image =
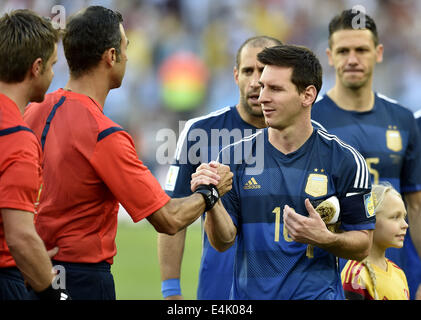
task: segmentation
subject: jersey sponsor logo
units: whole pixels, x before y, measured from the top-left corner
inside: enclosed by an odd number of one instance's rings
[[[401,151],[403,147],[402,144],[402,140],[400,132],[398,130],[397,131],[395,126],[389,126],[389,130],[386,131],[386,144],[388,148],[389,149],[395,152],[397,152]]]
[[[374,203],[372,194],[371,192],[369,193],[364,195],[364,201],[366,214],[367,218],[369,218],[375,215]]]
[[[245,190],[256,189],[260,189],[261,187],[257,182],[253,176],[249,181],[245,184],[243,189]]]
[[[311,173],[313,174],[309,174],[306,185],[305,189],[305,193],[309,195],[314,197],[318,197],[326,195],[327,193],[328,180],[326,175],[322,174],[317,174]]]
[[[175,166],[171,165],[169,169],[167,174],[166,181],[164,188],[164,190],[169,191],[174,191],[177,178],[179,170],[179,166]]]

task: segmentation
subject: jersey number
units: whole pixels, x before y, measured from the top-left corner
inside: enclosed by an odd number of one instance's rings
[[[366,161],[370,174],[374,175],[373,176],[373,182],[374,184],[378,184],[379,182],[379,172],[371,166],[379,164],[380,160],[379,158],[367,158]]]
[[[280,226],[281,223],[280,220],[281,207],[277,207],[271,212],[275,214],[275,235],[274,240],[275,242],[279,242]],[[288,242],[292,242],[293,241],[289,236],[285,226],[285,224],[283,224],[283,236],[284,240]]]

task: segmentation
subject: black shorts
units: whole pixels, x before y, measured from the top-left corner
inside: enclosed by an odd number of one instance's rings
[[[0,301],[9,300],[25,300],[29,299],[29,295],[28,291],[25,286],[23,277],[20,271],[15,267],[11,267],[7,268],[0,268]]]
[[[52,260],[54,267],[59,271],[59,275],[53,283],[53,285],[59,286],[67,290],[70,295],[72,300],[116,300],[114,280],[110,270],[111,268],[110,264],[106,262],[94,263],[71,263]],[[61,271],[65,274],[60,275]]]

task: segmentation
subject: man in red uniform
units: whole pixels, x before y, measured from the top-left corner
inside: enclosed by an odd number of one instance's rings
[[[0,300],[26,299],[28,293],[24,283],[24,278],[40,298],[61,299],[68,297],[62,289],[55,290],[52,284],[53,278],[52,265],[44,244],[35,229],[33,220],[36,200],[41,181],[41,168],[40,164],[41,150],[36,137],[23,120],[22,116],[25,106],[31,101],[42,101],[53,77],[52,65],[56,62],[58,35],[49,22],[29,10],[16,10],[0,18],[0,142],[1,146],[0,163]]]
[[[120,87],[125,71],[127,58],[126,51],[128,43],[119,13],[99,6],[92,6],[76,14],[68,23],[63,41],[63,45],[70,72],[70,79],[65,88],[47,95],[43,103],[30,105],[25,112],[24,118],[40,140],[44,152],[43,171],[44,183],[36,223],[37,230],[49,249],[58,245],[60,249],[53,263],[63,265],[66,271],[66,286],[73,299],[115,299],[114,281],[110,269],[116,250],[115,241],[119,202],[124,206],[134,222],[147,218],[158,232],[173,234],[195,221],[206,208],[212,207],[217,199],[231,188],[231,174],[227,166],[221,166],[211,179],[202,183],[218,185],[218,189],[213,186],[203,186],[199,193],[183,199],[170,199],[144,164],[138,159],[133,141],[129,134],[103,114],[103,106],[109,90]]]

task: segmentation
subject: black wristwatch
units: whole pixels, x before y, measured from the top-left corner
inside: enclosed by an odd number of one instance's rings
[[[220,198],[219,193],[215,185],[212,184],[208,185],[203,185],[203,184],[198,186],[198,187],[195,191],[195,193],[199,193],[203,195],[206,205],[205,211],[208,211],[212,209],[215,204],[219,199]]]

